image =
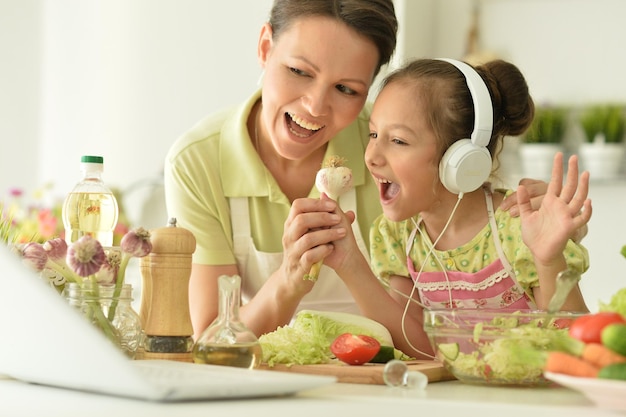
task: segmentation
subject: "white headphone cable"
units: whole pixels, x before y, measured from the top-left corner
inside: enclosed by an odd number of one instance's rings
[[[410,341],[407,335],[405,325],[406,317],[410,303],[413,302],[419,305],[423,308],[427,308],[425,305],[413,298],[416,289],[416,285],[428,259],[433,253],[435,247],[440,239],[444,234],[450,224],[453,217],[460,203],[464,193],[459,193],[457,201],[444,227],[439,235],[430,247],[428,252],[425,257],[414,281],[412,289],[408,296],[395,289],[390,286],[395,292],[404,296],[407,300],[402,316],[401,323],[401,327],[404,339],[412,349],[427,357],[435,359],[435,357],[416,348]],[[435,256],[435,258],[442,270],[446,279],[450,301],[450,305],[452,305],[452,292],[446,269],[439,258]],[[411,219],[414,225],[422,236],[424,238],[423,234],[414,218]]]

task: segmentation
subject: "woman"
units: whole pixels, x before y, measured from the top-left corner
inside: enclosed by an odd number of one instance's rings
[[[354,177],[354,188],[340,198],[341,208],[357,214],[351,228],[363,254],[367,256],[369,226],[381,212],[376,185],[363,166],[363,155],[367,144],[370,107],[366,102],[369,89],[382,66],[388,63],[396,44],[397,22],[392,0],[275,0],[268,21],[261,29],[257,51],[259,63],[264,72],[263,87],[237,108],[207,117],[179,139],[167,155],[165,166],[166,201],[169,215],[177,218],[179,225],[193,232],[197,241],[189,287],[190,310],[196,338],[217,316],[218,301],[217,278],[222,274],[242,276],[242,298],[241,319],[257,336],[287,324],[298,308],[359,312],[346,286],[329,268],[324,267],[317,282],[302,279],[312,265],[332,252],[331,243],[348,233],[344,228],[330,228],[340,222],[335,201],[321,200],[315,186],[315,175],[328,155],[339,155],[346,159]],[[538,195],[545,190],[541,182]]]

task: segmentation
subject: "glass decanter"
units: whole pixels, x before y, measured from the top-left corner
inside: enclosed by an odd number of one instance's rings
[[[218,316],[208,328],[203,332],[193,348],[193,359],[195,363],[221,365],[253,369],[260,364],[262,357],[262,350],[258,339],[255,334],[251,331],[240,321],[239,314],[241,283],[241,277],[237,275],[229,276],[223,275],[218,278],[219,300],[219,311]]]

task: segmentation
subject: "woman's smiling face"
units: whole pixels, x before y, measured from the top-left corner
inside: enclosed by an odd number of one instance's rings
[[[426,106],[421,99],[415,86],[396,81],[389,84],[381,91],[375,102],[370,121],[370,140],[365,155],[365,162],[373,177],[379,184],[379,196],[385,216],[393,221],[401,221],[431,208],[438,199],[437,195],[442,187],[439,181],[438,172],[439,157],[437,147],[437,139],[427,120],[425,110]]]
[[[296,21],[276,38],[272,39],[271,27],[266,24],[262,30],[259,45],[259,59],[264,69],[262,127],[265,137],[269,136],[277,152],[284,158],[295,160],[303,159],[322,146],[356,119],[367,98],[369,88],[373,80],[379,57],[375,44],[341,22],[325,17],[307,17]]]

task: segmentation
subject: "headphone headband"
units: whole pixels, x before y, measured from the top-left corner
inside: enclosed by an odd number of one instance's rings
[[[474,121],[474,129],[470,136],[471,142],[477,145],[486,147],[489,143],[491,138],[493,126],[493,111],[491,97],[484,81],[476,71],[469,65],[463,62],[457,60],[445,58],[437,58],[438,60],[445,61],[455,66],[464,76],[473,101],[475,118]]]

